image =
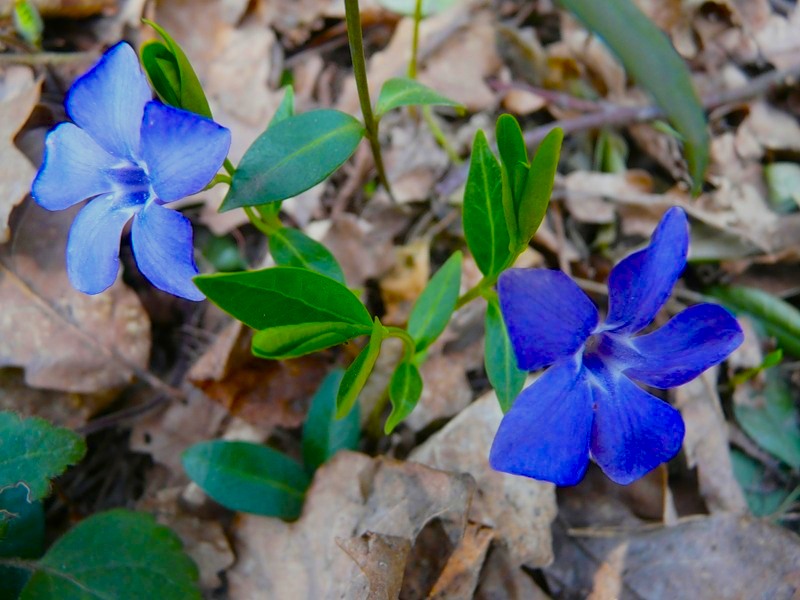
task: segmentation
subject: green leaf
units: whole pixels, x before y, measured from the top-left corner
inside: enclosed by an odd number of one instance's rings
[[[38,48],[41,47],[42,38],[44,27],[44,22],[35,4],[30,0],[14,0],[13,5],[12,20],[16,31],[21,38]]]
[[[274,449],[250,442],[216,440],[195,444],[183,453],[182,460],[186,473],[212,499],[231,510],[295,520],[300,515],[305,493],[310,483],[309,477],[299,463]]]
[[[516,118],[508,114],[503,114],[498,119],[496,125],[496,134],[498,149],[502,165],[508,175],[512,193],[517,207],[523,193],[529,167],[527,151],[522,132]]]
[[[306,420],[303,427],[302,438],[303,459],[307,471],[312,472],[331,458],[340,450],[354,450],[358,446],[360,431],[360,411],[357,402],[353,407],[342,419],[336,419],[336,398],[344,373],[342,369],[336,369],[325,378],[312,399]]]
[[[391,433],[399,423],[411,413],[420,399],[423,387],[423,382],[417,366],[413,363],[404,361],[399,364],[395,370],[389,384],[389,395],[392,406],[392,410],[385,424],[384,430],[387,435]]]
[[[410,16],[414,16],[416,0],[378,0],[378,3],[388,9],[399,14]],[[423,0],[422,5],[422,15],[426,16],[440,12],[454,5],[459,0]]]
[[[20,484],[25,485],[29,492],[29,500],[34,501],[45,497],[49,490],[49,481],[64,472],[67,467],[80,461],[86,450],[82,437],[67,429],[55,427],[43,419],[37,418],[22,419],[13,412],[0,412],[0,490]]]
[[[273,126],[295,115],[294,101],[294,93],[293,88],[290,84],[284,87],[284,95],[269,124],[268,128]]]
[[[21,600],[90,600],[94,599],[133,600],[149,599],[168,600],[189,600],[202,598],[197,585],[198,575],[196,566],[183,551],[179,538],[169,529],[156,523],[151,515],[119,509],[94,515],[79,523],[58,540],[38,563],[38,567],[22,592]]]
[[[416,351],[421,352],[432,344],[445,329],[455,309],[459,294],[461,278],[462,254],[457,250],[442,266],[431,279],[416,301],[410,314],[407,328],[408,332],[416,343]]]
[[[683,60],[677,53],[664,33],[642,13],[631,0],[608,0],[604,2],[581,0],[558,0],[560,4],[569,10],[593,32],[599,36],[618,57],[632,78],[650,93],[667,116],[670,122],[685,140],[685,151],[695,195],[701,190],[709,158],[709,135],[704,112],[692,83],[690,74]]]
[[[146,43],[141,50],[142,65],[158,95],[165,103],[200,115],[210,119],[213,117],[206,97],[199,80],[187,57],[181,48],[163,28],[151,21],[143,20],[143,22],[153,27],[165,42],[153,41]]]
[[[340,322],[312,322],[273,327],[257,332],[254,336],[252,342],[252,351],[254,355],[261,358],[279,360],[299,357],[326,349],[346,342],[361,335],[368,335],[371,331],[371,327]]]
[[[332,253],[323,245],[309,237],[297,229],[284,227],[272,231],[269,238],[270,251],[275,262],[281,266],[298,267],[312,270],[344,284],[345,280],[342,270]]]
[[[465,190],[463,208],[463,226],[467,244],[481,272],[487,276],[498,275],[512,260],[510,247],[511,239],[503,202],[502,170],[498,161],[490,149],[484,133],[478,130],[474,140],[469,172]]]
[[[413,79],[400,77],[388,79],[382,86],[376,106],[376,117],[379,118],[389,111],[403,106],[420,105],[434,105],[460,107],[461,105]]]
[[[745,389],[751,393],[750,403],[734,403],[734,415],[744,431],[763,448],[787,464],[794,469],[800,469],[800,416],[795,405],[790,388],[777,371],[766,371],[766,385],[762,393],[751,387]]]
[[[496,295],[488,301],[485,323],[485,350],[484,359],[487,376],[496,393],[500,406],[504,413],[509,411],[514,401],[521,391],[526,380],[526,372],[521,370],[517,366],[516,358],[506,328]]]
[[[194,281],[202,292],[221,309],[252,328],[262,330],[274,327],[309,323],[336,322],[362,325],[371,328],[373,323],[368,311],[352,291],[337,281],[309,270],[291,267],[277,267],[268,269],[238,273],[205,275],[196,277]]]
[[[247,206],[253,206],[283,200],[297,195],[324,180],[353,154],[364,133],[363,125],[350,115],[335,110],[321,109],[285,118],[262,133],[245,153],[232,179],[231,187],[220,208],[221,212]]]
[[[786,490],[769,485],[763,465],[736,449],[731,449],[731,458],[734,475],[742,488],[750,511],[757,517],[767,517],[775,513],[789,494]]]
[[[789,162],[775,162],[764,166],[764,174],[768,189],[768,197],[773,208],[778,212],[783,214],[796,211],[800,202],[800,164]]]
[[[385,330],[376,317],[368,344],[362,350],[345,372],[338,390],[336,400],[336,419],[342,419],[352,410],[355,403],[373,369],[380,352],[381,344],[385,336]]]
[[[763,328],[768,336],[774,337],[782,348],[787,352],[800,358],[800,311],[790,304],[765,291],[754,288],[735,286],[717,286],[708,290],[708,294],[718,299],[731,310],[738,314],[745,314],[755,319]]]
[[[563,130],[556,127],[542,140],[532,160],[527,175],[523,192],[519,200],[517,217],[518,221],[518,241],[520,250],[525,248],[539,227],[545,215],[552,191],[559,161],[561,144],[563,139]]]
[[[20,486],[7,488],[0,493],[0,522],[3,514],[9,517],[4,535],[0,531],[0,558],[34,559],[40,557],[44,549],[45,535],[45,521],[42,503],[38,501],[31,503],[27,501],[27,488]],[[0,566],[0,598],[17,598],[30,576],[29,572],[20,568]]]

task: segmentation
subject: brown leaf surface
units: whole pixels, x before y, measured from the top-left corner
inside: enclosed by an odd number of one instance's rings
[[[442,522],[447,538],[455,545],[460,539],[466,525],[466,518],[475,485],[469,476],[452,474],[411,463],[404,463],[384,458],[373,459],[358,453],[340,452],[317,472],[307,496],[302,516],[296,523],[286,523],[281,520],[241,515],[234,525],[234,540],[238,561],[228,573],[231,600],[263,597],[308,599],[327,598],[370,598],[370,574],[365,574],[359,565],[372,564],[369,555],[373,552],[396,564],[387,566],[393,574],[408,554],[407,546],[388,536],[414,541],[423,529],[435,519]],[[380,537],[367,535],[366,541],[353,541],[370,531]]]
[[[630,533],[611,531],[558,532],[562,544],[557,550],[557,562],[549,569],[557,592],[570,597],[671,599],[676,598],[713,598],[721,600],[736,600],[748,598],[792,599],[800,592],[800,544],[796,535],[775,525],[748,517],[722,513],[714,516],[684,519],[674,527],[651,529],[641,528]]]
[[[69,285],[64,266],[67,231],[76,211],[70,210],[51,213],[30,202],[17,211],[13,226],[14,236],[11,242],[0,248],[0,303],[4,307],[0,319],[0,366],[24,367],[26,383],[31,386],[73,392],[88,393],[120,387],[128,383],[136,371],[146,369],[150,350],[150,322],[136,295],[119,280],[104,293],[94,296],[82,294]]]
[[[8,242],[10,235],[8,221],[13,207],[20,203],[27,195],[36,172],[30,161],[14,146],[14,138],[25,123],[40,97],[41,80],[35,80],[32,71],[25,67],[12,66],[4,70],[0,69],[0,243]]]
[[[412,452],[409,459],[432,467],[458,473],[469,473],[477,482],[479,492],[472,505],[469,515],[470,520],[493,528],[497,540],[506,544],[516,565],[544,566],[552,560],[550,526],[556,514],[555,489],[553,485],[526,478],[509,475],[492,470],[488,464],[489,448],[503,416],[494,393],[489,393],[477,400],[427,441]]]

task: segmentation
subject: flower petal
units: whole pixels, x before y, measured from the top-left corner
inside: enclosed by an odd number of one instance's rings
[[[654,233],[648,247],[625,258],[612,269],[609,279],[609,311],[605,329],[619,332],[635,333],[650,323],[669,297],[671,291],[685,266],[689,241],[688,223],[685,212],[681,208],[673,207],[665,213]]]
[[[201,191],[216,174],[226,158],[231,142],[231,136],[229,130],[208,119],[186,111],[151,102],[146,106],[142,126],[142,155],[149,169],[152,186],[159,198],[167,203]]]
[[[193,300],[203,300],[204,296],[191,280],[198,272],[194,259],[193,240],[193,233],[190,221],[180,213],[151,201],[134,219],[131,232],[133,252],[138,266],[143,275],[156,287],[174,295]]]
[[[716,304],[699,304],[684,310],[655,332],[632,339],[631,344],[638,353],[631,366],[624,371],[627,376],[648,385],[659,388],[667,388],[681,385],[691,380],[710,367],[721,362],[742,343],[744,337],[738,322],[727,310]]]
[[[114,186],[107,172],[120,161],[102,148],[83,130],[71,123],[62,123],[47,135],[42,165],[32,185],[31,194],[35,201],[47,210],[62,210],[88,198],[113,191]]]
[[[129,44],[122,42],[109,49],[94,67],[74,83],[68,94],[66,101],[67,111],[72,120],[94,138],[97,143],[110,153],[121,158],[136,159],[139,154],[140,132],[145,104],[152,99],[152,93],[135,52]]]
[[[87,294],[98,294],[112,285],[116,279],[119,268],[119,251],[121,234],[126,223],[142,206],[146,198],[146,194],[126,195],[106,194],[93,199],[80,210],[71,227],[68,238],[66,258],[68,278],[75,288]]]
[[[500,276],[498,283],[498,291],[501,308],[520,370],[535,370],[551,364],[562,358],[575,354],[598,324],[597,308],[581,289],[563,272],[543,269],[509,269]]]
[[[577,484],[582,478],[588,465],[589,449],[589,438],[592,425],[591,391],[584,378],[582,369],[577,361],[571,359],[556,364],[546,371],[539,379],[520,394],[502,421],[493,443],[490,454],[490,464],[495,470],[552,482],[564,486]]]
[[[597,377],[599,384],[595,388],[595,415],[591,436],[591,455],[607,476],[618,484],[627,485],[676,455],[680,449],[685,431],[684,423],[679,412],[666,403],[638,387],[623,375],[613,376],[606,371]]]

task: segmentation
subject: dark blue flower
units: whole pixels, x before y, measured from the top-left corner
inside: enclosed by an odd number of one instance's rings
[[[32,195],[36,202],[48,210],[62,210],[87,199],[91,199],[79,212],[71,228],[67,246],[67,271],[74,288],[89,294],[98,294],[112,285],[118,273],[120,236],[127,222],[132,219],[131,237],[134,256],[143,275],[159,289],[193,300],[201,300],[204,296],[191,280],[198,271],[194,261],[191,223],[186,217],[163,205],[202,190],[222,166],[230,145],[230,134],[228,130],[203,117],[153,101],[150,88],[133,49],[128,44],[120,43],[110,49],[92,69],[74,83],[66,99],[66,109],[73,122],[60,124],[48,134],[43,162],[32,187]]]
[[[633,337],[651,322],[665,302],[685,266],[689,240],[687,217],[682,209],[672,208],[664,215],[648,247],[625,258],[612,270],[609,280],[609,312],[605,322],[600,324],[596,307],[583,291],[562,272],[539,269],[512,269],[502,274],[498,283],[500,303],[520,369],[531,371],[552,365],[535,383],[522,392],[502,421],[491,450],[490,463],[496,470],[572,486],[582,479],[591,457],[614,482],[627,485],[676,455],[681,446],[685,430],[679,411],[637,386],[633,380],[659,389],[682,385],[723,360],[742,342],[743,334],[735,318],[718,304],[699,304],[686,309],[655,332]]]

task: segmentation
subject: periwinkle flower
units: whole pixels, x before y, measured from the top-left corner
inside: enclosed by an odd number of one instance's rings
[[[633,382],[663,389],[684,384],[727,357],[744,339],[736,318],[716,304],[698,304],[681,312],[662,327],[648,334],[634,336],[651,322],[666,301],[685,266],[689,242],[687,217],[681,208],[672,208],[664,215],[648,247],[625,258],[613,268],[609,278],[609,313],[604,323],[599,323],[597,308],[583,291],[563,272],[540,269],[512,269],[502,274],[498,283],[499,300],[520,369],[531,371],[551,366],[535,383],[522,392],[502,421],[491,450],[490,463],[496,470],[572,486],[582,479],[591,457],[612,481],[628,485],[680,451],[685,429],[680,413]]]
[[[109,50],[91,70],[76,81],[67,95],[66,110],[74,123],[62,123],[47,135],[43,164],[32,185],[32,196],[37,203],[49,210],[65,209],[86,199],[91,199],[79,212],[70,230],[67,246],[67,272],[73,287],[88,294],[98,294],[112,285],[118,273],[120,237],[126,224],[132,218],[131,237],[134,256],[141,272],[156,287],[175,295],[200,301],[204,296],[191,280],[198,271],[194,261],[191,223],[185,216],[163,205],[202,190],[216,174],[226,158],[230,144],[230,132],[212,121],[195,114],[152,101],[152,93],[134,50],[127,43],[120,43]]]

